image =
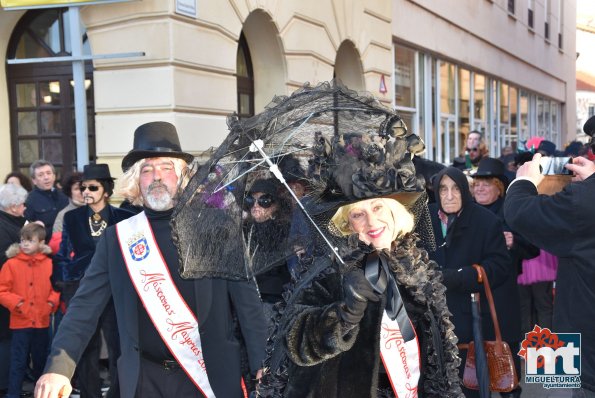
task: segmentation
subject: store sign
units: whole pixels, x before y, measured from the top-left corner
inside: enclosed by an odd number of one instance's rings
[[[176,0],[175,5],[175,12],[179,14],[195,18],[197,17],[197,9],[196,0]]]
[[[65,6],[88,5],[106,4],[111,3],[129,1],[131,0],[0,0],[0,6],[6,9],[29,9],[40,8],[61,7]]]

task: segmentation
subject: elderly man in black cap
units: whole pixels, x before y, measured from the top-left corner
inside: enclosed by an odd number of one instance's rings
[[[554,306],[553,333],[581,333],[580,355],[573,353],[572,362],[565,357],[557,359],[564,361],[564,369],[572,370],[570,376],[577,376],[580,369],[580,388],[573,389],[573,397],[595,397],[595,312],[593,305],[595,298],[595,213],[595,163],[583,157],[574,158],[573,163],[564,166],[575,174],[574,182],[566,186],[562,191],[550,196],[538,195],[537,187],[543,178],[539,169],[541,154],[536,153],[531,161],[527,162],[518,169],[516,180],[512,182],[508,190],[504,206],[505,219],[511,228],[522,235],[535,245],[560,257]],[[595,117],[591,117],[584,126],[584,132],[593,137],[595,130]]]
[[[178,272],[178,254],[173,242],[170,221],[178,192],[186,183],[187,167],[194,157],[182,151],[175,127],[168,122],[150,122],[135,130],[134,147],[124,158],[122,164],[125,173],[118,181],[119,190],[133,205],[143,205],[143,212],[106,229],[97,246],[96,252],[55,338],[44,374],[35,387],[35,398],[69,397],[71,389],[69,380],[106,304],[112,295],[117,316],[121,347],[118,369],[121,397],[244,397],[240,356],[240,343],[233,333],[234,313],[238,320],[245,343],[252,374],[258,373],[263,358],[266,335],[263,327],[265,321],[255,285],[252,281],[232,281],[210,278],[183,281]]]

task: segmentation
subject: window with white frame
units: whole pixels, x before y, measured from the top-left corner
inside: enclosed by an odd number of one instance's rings
[[[463,150],[463,146],[465,143],[466,137],[471,130],[472,108],[471,94],[472,82],[471,78],[472,74],[470,70],[459,67],[458,70],[458,96],[459,100],[458,113],[458,130],[456,136],[458,139],[457,147],[460,154]]]
[[[399,45],[395,45],[395,107],[410,128],[424,138],[427,148],[425,157],[446,164],[452,163],[455,157],[461,154],[469,131],[478,130],[484,134],[486,144],[492,156],[499,157],[502,147],[518,145],[533,136],[541,136],[553,142],[560,148],[561,133],[560,126],[561,104],[555,101],[514,85],[421,52]],[[595,114],[595,103],[589,109],[589,116]]]
[[[395,101],[395,108],[410,130],[418,134],[417,113],[417,74],[416,69],[417,51],[395,44],[394,49],[394,56],[395,60],[394,67]]]

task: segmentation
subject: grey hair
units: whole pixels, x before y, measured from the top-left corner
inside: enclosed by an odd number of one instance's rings
[[[116,193],[122,196],[132,204],[138,206],[144,206],[144,200],[141,193],[140,186],[140,174],[141,168],[145,161],[151,158],[145,158],[139,160],[130,167],[116,182]],[[166,157],[173,163],[176,174],[179,178],[178,183],[178,189],[179,191],[184,189],[188,183],[190,178],[188,166],[184,160],[177,158],[172,158]]]
[[[0,187],[0,210],[4,211],[12,206],[20,205],[25,202],[28,194],[26,190],[22,187],[14,184],[2,184]]]
[[[50,166],[52,170],[52,171],[55,175],[55,169],[54,165],[50,162],[46,160],[42,159],[40,159],[35,161],[35,162],[31,164],[29,169],[31,178],[35,178],[35,170],[42,167],[46,166]]]

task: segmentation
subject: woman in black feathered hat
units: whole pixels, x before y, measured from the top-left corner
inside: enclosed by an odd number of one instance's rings
[[[458,376],[456,338],[450,321],[440,274],[424,250],[418,247],[419,238],[416,227],[423,223],[426,208],[423,182],[417,180],[411,157],[424,149],[420,138],[408,132],[400,118],[372,101],[341,89],[327,91],[322,87],[312,90],[312,96],[305,103],[319,111],[309,122],[317,124],[310,137],[305,133],[300,135],[300,143],[315,142],[307,160],[312,165],[307,196],[302,202],[323,236],[337,249],[331,255],[320,238],[310,254],[300,258],[303,271],[279,308],[275,318],[276,328],[270,339],[264,375],[257,390],[260,397],[322,397],[335,398],[388,397],[412,395],[432,397],[462,397]],[[336,106],[339,97],[347,110],[349,141],[332,127],[340,125],[342,116]],[[299,112],[299,107],[291,106],[292,116]],[[347,146],[358,141],[357,151]],[[321,111],[327,107],[336,107],[329,113]],[[356,107],[364,108],[360,114],[352,111]]]

